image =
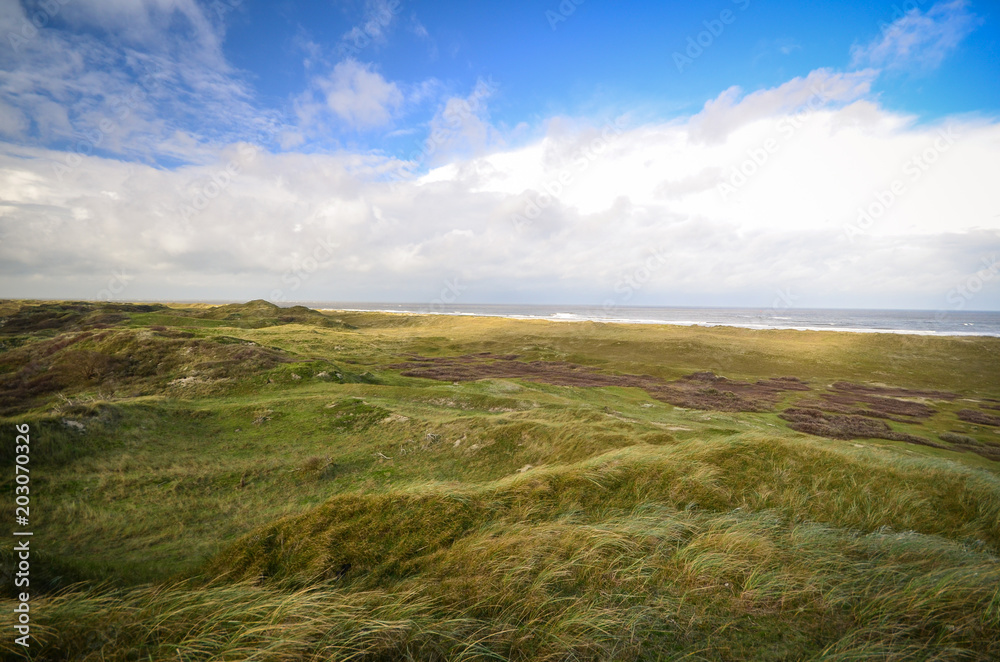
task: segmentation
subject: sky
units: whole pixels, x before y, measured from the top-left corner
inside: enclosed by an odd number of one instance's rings
[[[1000,311],[1000,3],[966,0],[628,2],[577,0],[466,2],[403,0],[294,1],[232,0],[0,0],[0,297],[138,300],[238,300],[439,303],[524,303],[681,306],[896,308]]]

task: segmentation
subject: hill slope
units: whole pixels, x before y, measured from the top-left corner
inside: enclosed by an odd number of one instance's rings
[[[94,322],[104,309],[45,311],[5,304],[0,336],[0,388],[6,413],[0,425],[10,439],[14,422],[32,427],[33,522],[32,609],[35,660],[228,659],[512,660],[801,659],[996,659],[1000,654],[1000,428],[990,417],[1000,413],[1000,340],[652,327],[299,311],[253,302],[244,306],[139,310],[120,303],[123,320]],[[9,639],[0,643],[6,656],[22,653]],[[0,488],[13,494],[12,471]]]

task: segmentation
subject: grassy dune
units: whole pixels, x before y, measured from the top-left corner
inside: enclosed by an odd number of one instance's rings
[[[1000,339],[622,325],[278,309],[263,302],[221,307],[0,301],[0,427],[9,441],[15,422],[32,425],[32,622],[37,640],[27,654],[8,637],[0,640],[3,656],[39,660],[802,660],[990,660],[1000,658],[1000,430]],[[4,499],[3,518],[13,518],[12,499]],[[8,544],[3,550],[5,573],[13,564]],[[0,489],[13,494],[12,471]],[[11,443],[0,454],[11,465]]]

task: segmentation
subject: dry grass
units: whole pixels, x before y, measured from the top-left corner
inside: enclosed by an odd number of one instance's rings
[[[67,385],[14,396],[17,414],[0,425],[28,420],[33,430],[32,467],[45,500],[38,510],[32,608],[35,660],[713,660],[1000,659],[1000,472],[986,454],[998,446],[992,429],[960,419],[954,396],[996,402],[1000,344],[989,339],[906,339],[876,335],[646,327],[344,313],[328,318],[253,302],[249,306],[104,310],[0,305],[0,313],[27,326],[13,334],[0,327],[2,378],[55,376]],[[873,431],[907,441],[911,423],[942,440],[938,447],[817,438],[788,431],[773,408],[834,437]],[[408,354],[413,370],[442,369],[438,380],[407,378],[391,367]],[[807,409],[802,396],[849,412]],[[7,637],[0,645],[6,658],[21,653]]]
[[[962,420],[981,425],[1000,426],[1000,416],[989,414],[979,410],[967,409],[963,409],[957,412],[958,417]]]
[[[809,387],[796,377],[771,378],[752,382],[732,380],[707,372],[698,372],[670,382],[647,375],[611,374],[600,372],[582,365],[555,361],[520,361],[517,355],[482,354],[439,358],[415,357],[411,361],[389,366],[402,372],[404,376],[419,377],[445,381],[471,381],[489,378],[517,378],[554,385],[580,387],[628,387],[641,388],[657,399],[677,406],[708,410],[737,412],[741,411],[754,412],[770,411],[783,391],[808,391]]]

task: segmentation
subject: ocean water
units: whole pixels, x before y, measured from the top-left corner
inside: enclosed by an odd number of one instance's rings
[[[503,304],[449,304],[445,305],[323,302],[301,302],[317,309],[456,315],[487,316],[564,321],[583,321],[711,326],[730,326],[757,329],[829,330],[834,331],[899,333],[933,335],[1000,336],[1000,312],[980,311],[858,310],[834,309],[775,309],[618,306],[608,309],[599,306]]]

